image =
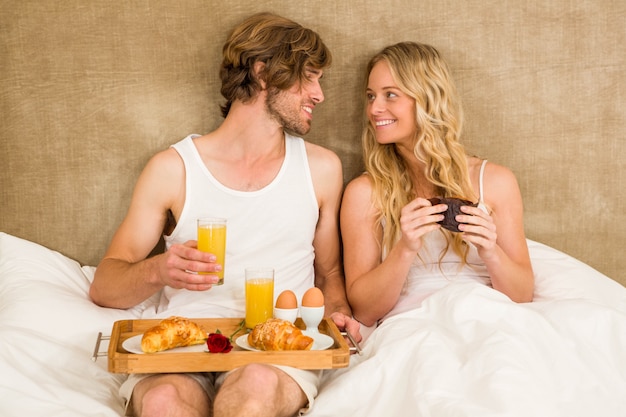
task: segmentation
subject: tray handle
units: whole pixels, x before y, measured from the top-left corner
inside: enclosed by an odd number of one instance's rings
[[[345,331],[339,333],[344,336],[347,336],[350,341],[353,345],[348,349],[352,352],[356,351],[359,355],[363,355],[359,345],[354,339],[351,334]]]
[[[101,333],[103,332],[98,332],[98,334],[93,353],[92,357],[92,361],[96,362],[98,358],[99,357],[103,356],[107,356],[107,352],[100,352],[100,347],[101,341],[106,340],[110,340],[112,336],[105,336]]]

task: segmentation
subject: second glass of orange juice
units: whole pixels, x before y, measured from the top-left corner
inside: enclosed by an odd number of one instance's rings
[[[245,324],[246,328],[252,328],[258,324],[264,322],[273,316],[274,268],[247,268],[245,271],[245,295],[246,301]]]
[[[202,274],[216,274],[219,278],[219,282],[213,285],[222,285],[224,282],[225,258],[226,238],[226,219],[222,218],[207,218],[198,218],[197,225],[198,227],[197,232],[198,250],[214,254],[217,258],[216,262],[222,266],[222,270],[218,272],[202,272]]]

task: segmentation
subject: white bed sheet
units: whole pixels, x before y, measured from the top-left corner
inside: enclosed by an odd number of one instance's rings
[[[535,297],[532,303],[516,304],[497,291],[479,284],[451,284],[426,300],[421,307],[389,319],[379,326],[363,345],[363,355],[352,357],[350,367],[328,373],[310,414],[315,417],[344,415],[383,416],[483,417],[488,416],[600,416],[605,417],[626,416],[626,289],[587,265],[557,250],[533,241],[528,241],[536,279]]]
[[[382,324],[363,345],[364,355],[352,357],[350,369],[328,371],[325,383],[311,412],[312,416],[569,416],[626,416],[626,354],[626,289],[588,266],[550,247],[528,241],[537,281],[535,303],[515,305],[498,292],[484,286],[454,283],[426,300],[422,307],[393,318]],[[145,317],[155,314],[151,300],[128,311],[96,307],[87,296],[94,270],[34,243],[0,232],[0,417],[21,416],[119,416],[123,409],[116,392],[124,376],[106,372],[106,357],[93,362],[91,358],[98,331],[109,334],[114,320]]]
[[[522,305],[515,304],[499,292],[478,284],[451,284],[425,301],[422,307],[395,317],[383,323],[363,345],[363,356],[354,356],[348,371],[341,370],[332,373],[322,388],[312,411],[313,416],[363,415],[372,416],[594,416],[620,416],[626,414],[626,360],[624,349],[626,345],[626,314],[609,307],[581,299],[545,301]],[[369,398],[373,401],[358,401]]]

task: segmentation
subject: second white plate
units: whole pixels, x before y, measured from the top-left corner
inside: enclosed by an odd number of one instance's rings
[[[324,350],[329,348],[334,344],[334,340],[329,336],[318,332],[314,332],[302,331],[303,334],[313,338],[314,342],[313,346],[311,350]],[[247,340],[248,336],[246,333],[245,335],[239,336],[235,341],[237,345],[243,349],[253,351],[261,351],[251,346],[250,346]]]

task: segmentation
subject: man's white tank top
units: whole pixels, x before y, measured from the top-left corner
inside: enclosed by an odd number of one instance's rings
[[[294,291],[299,301],[306,290],[314,285],[314,251],[312,243],[319,215],[319,209],[312,182],[304,140],[285,133],[285,157],[279,172],[272,182],[260,190],[248,192],[230,189],[218,181],[205,166],[192,140],[199,135],[191,135],[172,146],[180,155],[185,165],[186,179],[185,203],[176,227],[170,236],[165,236],[166,247],[197,238],[196,219],[200,217],[227,217],[227,236],[224,284],[202,292],[175,289],[166,287],[162,294],[159,313],[184,314],[186,310],[207,317],[243,317],[245,312],[245,290],[244,271],[246,267],[269,266],[275,269],[274,299],[286,288]]]

